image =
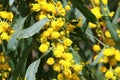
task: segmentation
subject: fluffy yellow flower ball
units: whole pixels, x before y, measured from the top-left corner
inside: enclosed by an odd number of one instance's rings
[[[39,51],[43,53],[45,53],[48,49],[49,45],[45,43],[42,43],[39,48]]]
[[[59,59],[59,63],[62,67],[63,66],[67,68],[71,66],[71,65],[70,61],[68,61],[61,59],[60,61]]]
[[[57,43],[56,50],[58,50],[62,52],[64,51],[64,45],[60,43]]]
[[[111,35],[109,31],[107,30],[105,31],[105,35],[107,38],[111,38]]]
[[[115,70],[115,74],[116,72],[119,77],[120,75],[120,67],[116,67]]]
[[[70,69],[69,68],[65,68],[65,70],[63,72],[66,77],[70,78],[72,73]]]
[[[36,3],[35,4],[31,4],[32,7],[31,10],[37,12],[41,10],[41,8],[40,4]]]
[[[53,32],[52,34],[52,38],[55,39],[59,38],[60,34],[59,32]]]
[[[6,32],[3,32],[1,35],[1,39],[3,40],[7,40],[8,41],[10,37]]]
[[[105,57],[106,56],[110,56],[114,55],[114,50],[110,48],[106,48],[108,49],[104,49],[103,53]]]
[[[102,66],[99,68],[101,72],[105,73],[107,69],[105,66]]]
[[[47,64],[49,65],[53,65],[55,62],[54,58],[50,57],[49,59],[48,57]]]
[[[64,80],[64,75],[61,73],[57,75],[57,80]]]
[[[99,3],[99,0],[94,0],[94,3],[97,5],[99,5],[100,1]]]
[[[72,66],[75,71],[79,73],[82,69],[82,65],[78,64],[76,64]]]
[[[105,77],[108,79],[112,79],[113,77],[113,71],[109,70],[105,73]]]
[[[115,55],[115,59],[118,61],[120,61],[120,53],[116,53]]]
[[[100,46],[96,44],[93,46],[93,51],[97,52],[101,50]]]
[[[61,69],[60,64],[56,63],[53,65],[53,70],[56,71],[60,72]]]
[[[68,38],[67,38],[63,40],[64,45],[67,46],[71,46],[71,45],[73,42]]]
[[[69,61],[73,59],[73,57],[72,53],[63,53],[62,56],[62,58],[66,60],[67,61]]]
[[[57,50],[54,51],[54,56],[57,58],[61,58],[61,57],[63,53],[61,51]]]
[[[69,5],[66,5],[65,8],[68,12],[70,9],[71,9]]]

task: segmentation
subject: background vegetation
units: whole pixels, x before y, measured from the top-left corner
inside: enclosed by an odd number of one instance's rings
[[[119,80],[120,78],[120,38],[120,0],[0,0],[0,80]]]

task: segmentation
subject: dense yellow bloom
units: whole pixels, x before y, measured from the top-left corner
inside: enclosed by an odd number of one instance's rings
[[[56,31],[54,32],[53,32],[51,36],[53,38],[51,39],[56,39],[60,37],[60,33]]]
[[[54,29],[50,27],[50,28],[47,29],[47,32],[49,32],[49,34],[52,34],[53,30]]]
[[[88,24],[90,28],[96,28],[98,26],[96,24],[89,22],[89,24]]]
[[[47,61],[48,66],[49,65],[53,65],[55,62],[54,58],[50,57],[49,57]]]
[[[111,35],[109,31],[107,30],[105,31],[105,35],[107,38],[111,38]]]
[[[68,31],[73,31],[75,27],[75,26],[69,23],[68,22],[66,29]]]
[[[109,58],[106,56],[105,56],[101,59],[103,59],[103,63],[108,63],[109,62]]]
[[[54,14],[56,14],[56,9],[53,3],[49,3],[45,6],[47,6],[47,10],[45,11],[52,12]]]
[[[101,50],[100,46],[96,44],[93,46],[93,51],[97,52]]]
[[[120,61],[120,53],[116,53],[115,55],[115,59],[118,61]]]
[[[101,72],[105,73],[107,69],[105,66],[101,66],[100,69]]]
[[[62,18],[58,18],[57,20],[52,20],[51,23],[51,27],[55,30],[57,31],[58,30],[64,25],[64,20],[63,22]]]
[[[43,53],[44,53],[48,50],[49,44],[43,43],[42,43],[39,48],[39,50]]]
[[[72,73],[70,69],[69,68],[65,68],[63,72],[66,77],[71,78]]]
[[[113,77],[113,71],[109,70],[105,73],[105,77],[108,79],[112,79]]]
[[[9,65],[7,59],[9,58],[3,54],[5,53],[0,53],[0,76],[3,80],[7,80],[4,78],[8,78],[9,77],[9,73],[11,70],[10,66]]]
[[[61,59],[60,61],[59,59],[59,64],[67,68],[71,66],[71,65],[70,61]]]
[[[68,12],[70,10],[70,6],[68,5],[66,5],[65,8]]]
[[[113,11],[108,14],[110,15],[108,16],[113,17],[114,13]]]
[[[104,49],[103,54],[106,56],[110,56],[114,55],[114,50],[110,48],[106,48],[108,49]]]
[[[59,75],[58,73],[57,79],[60,80],[64,80],[64,76],[61,72]]]
[[[47,17],[45,14],[40,14],[36,16],[36,19],[39,20],[43,19]]]
[[[67,46],[71,46],[72,42],[69,38],[65,38],[63,41],[64,45]]]
[[[72,66],[75,71],[79,73],[82,69],[83,66],[79,64],[76,64]]]
[[[58,51],[63,52],[64,51],[64,47],[63,44],[59,43],[57,43],[56,50],[60,50]]]
[[[1,39],[3,40],[7,40],[8,41],[10,37],[8,35],[6,32],[3,32],[1,35]]]
[[[74,80],[82,80],[74,73],[73,72],[71,79]]]
[[[60,15],[65,16],[66,12],[64,8],[63,8],[59,10],[60,14]]]
[[[31,10],[37,12],[41,10],[41,8],[40,4],[36,3],[35,4],[31,4],[32,7]]]
[[[53,70],[56,71],[60,72],[61,68],[60,64],[56,63],[53,65]]]
[[[11,27],[10,26],[7,22],[1,21],[0,22],[0,33],[10,31],[8,32],[12,31]]]
[[[60,1],[57,1],[56,7],[58,10],[62,9],[62,5]]]
[[[119,77],[120,75],[120,67],[116,67],[115,70],[115,74],[116,72]]]
[[[69,61],[73,59],[73,55],[70,53],[63,53],[62,56],[62,58],[66,60],[67,61]]]
[[[12,21],[13,17],[13,13],[11,12],[4,11],[0,11],[0,17],[1,17],[10,21]]]
[[[99,5],[100,1],[98,0],[94,0],[94,3],[97,5]]]
[[[91,9],[91,12],[95,15],[97,19],[101,18],[102,14],[101,15],[100,8],[98,7],[93,7],[95,8]]]
[[[42,37],[46,37],[50,36],[50,33],[48,31],[44,31],[42,35]]]
[[[57,58],[61,58],[61,57],[63,53],[61,51],[57,50],[54,51],[54,56]]]

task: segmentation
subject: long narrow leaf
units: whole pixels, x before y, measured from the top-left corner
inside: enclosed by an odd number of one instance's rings
[[[12,77],[11,75],[10,80],[16,80],[21,71],[22,71],[23,67],[22,65],[24,64],[28,56],[31,52],[32,48],[30,45],[29,47],[25,48],[23,52],[23,54],[15,69],[13,72]]]
[[[26,73],[25,77],[26,79],[27,80],[35,80],[35,76],[37,72],[38,68],[42,58],[47,55],[50,51],[49,49],[45,54],[42,55],[39,59],[35,61],[31,64],[30,65],[27,70]]]
[[[16,23],[12,25],[15,30],[15,31],[8,42],[7,47],[7,49],[12,51],[16,50],[18,43],[19,39],[18,41],[18,36],[24,25],[25,21],[26,20],[28,16],[24,17],[25,18],[21,17],[18,19],[17,19]]]
[[[7,47],[7,49],[12,51],[16,50],[18,42],[17,37],[17,36],[19,32],[20,31],[15,31],[15,33],[13,34],[8,42]]]
[[[47,18],[45,18],[37,22],[30,27],[26,29],[23,29],[20,33],[18,37],[19,39],[26,38],[30,37],[37,33],[46,23],[47,22],[50,20]]]

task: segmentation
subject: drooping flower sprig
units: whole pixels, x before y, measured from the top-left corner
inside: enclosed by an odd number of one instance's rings
[[[79,73],[81,72],[82,68],[82,67],[81,63],[76,63],[74,60],[73,54],[69,49],[69,47],[71,47],[73,42],[70,38],[70,32],[74,31],[74,28],[79,27],[74,25],[73,25],[67,21],[65,17],[66,15],[66,11],[70,10],[70,2],[68,2],[68,5],[65,6],[65,9],[60,1],[54,2],[54,0],[49,1],[43,0],[35,0],[35,3],[32,3],[31,6],[31,10],[38,13],[38,15],[36,17],[37,20],[40,20],[46,17],[50,19],[50,23],[49,21],[43,28],[43,32],[40,35],[40,44],[39,48],[40,52],[44,54],[46,52],[50,49],[52,50],[52,53],[50,57],[48,58],[47,63],[48,65],[52,66],[54,71],[59,73],[58,74],[55,78],[57,78],[59,80],[66,80],[70,79],[75,80],[80,80]],[[77,20],[79,20],[79,24],[77,25],[81,26],[82,22],[81,23],[81,18]]]
[[[105,18],[103,17],[109,17],[109,19],[112,19],[114,14],[113,10],[111,13],[110,11],[107,5],[108,5],[108,0],[91,0],[91,2],[93,6],[93,9],[92,7],[91,12],[95,15],[97,19],[97,23],[95,24],[91,23],[90,21],[89,26],[92,30],[94,28],[96,32],[97,36],[100,41],[102,41],[103,44],[108,45],[106,46],[102,45],[101,47],[101,44],[99,42],[93,46],[93,50],[96,54],[97,53],[94,58],[95,61],[101,53],[102,55],[99,59],[98,61],[99,69],[104,75],[107,80],[111,79],[112,80],[116,80],[120,78],[120,77],[119,73],[120,75],[119,65],[118,65],[120,62],[119,57],[120,59],[120,53],[119,49],[115,48],[116,42],[112,39],[114,38],[111,34],[108,27],[105,26],[108,26],[106,22],[105,23]],[[116,32],[118,35],[119,37],[119,29],[117,29]],[[100,6],[102,5],[100,4],[104,5],[104,8]]]

